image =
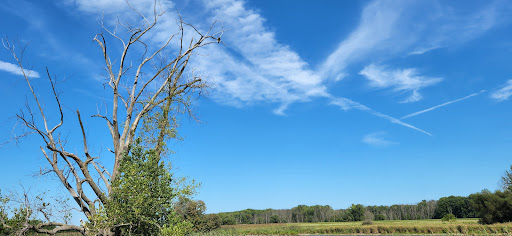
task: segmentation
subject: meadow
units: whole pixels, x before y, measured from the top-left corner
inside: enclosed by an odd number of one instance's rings
[[[200,234],[213,236],[218,235],[306,235],[310,234],[325,235],[347,235],[360,234],[407,235],[499,235],[512,235],[512,223],[485,225],[478,224],[478,219],[458,219],[453,222],[443,222],[437,219],[427,220],[399,220],[377,221],[370,225],[362,225],[362,221],[356,222],[333,222],[311,223],[289,223],[267,224],[225,225],[218,229],[206,234]]]

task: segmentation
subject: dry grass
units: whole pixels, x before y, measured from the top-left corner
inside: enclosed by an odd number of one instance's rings
[[[437,234],[460,235],[512,235],[512,223],[485,225],[481,225],[477,223],[478,219],[459,219],[454,222],[441,222],[441,220],[426,220],[376,221],[371,225],[362,225],[362,222],[337,222],[315,223],[268,224],[254,224],[244,225],[222,226],[221,228],[210,233],[208,235],[288,235],[313,234],[320,234],[324,235],[335,234],[383,234],[387,235],[406,234]]]

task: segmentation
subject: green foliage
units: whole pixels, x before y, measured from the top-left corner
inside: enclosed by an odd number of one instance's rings
[[[252,219],[254,215],[257,211],[252,209],[247,209],[239,212],[238,219],[238,223],[243,224],[250,224],[252,223]]]
[[[183,140],[178,134],[177,128],[179,127],[179,123],[178,116],[175,110],[178,108],[172,107],[167,101],[161,105],[156,107],[155,109],[144,115],[143,124],[140,130],[141,143],[145,146],[149,148],[153,149],[159,152],[160,156],[165,156],[174,153],[169,148],[167,144],[171,139],[178,140]]]
[[[270,219],[271,223],[280,223],[281,221],[280,217],[276,215],[272,215]]]
[[[475,217],[476,213],[468,197],[456,196],[450,196],[448,197],[443,197],[439,199],[436,210],[434,214],[434,218],[439,219],[448,214],[452,214],[459,218],[464,218]]]
[[[364,220],[365,208],[363,205],[359,204],[355,205],[356,204],[352,204],[350,208],[348,209],[348,213],[352,220],[353,221],[360,221]]]
[[[98,230],[109,228],[123,235],[152,235],[165,234],[181,235],[190,232],[193,227],[193,223],[187,221],[174,212],[173,208],[179,196],[190,196],[193,192],[196,185],[189,185],[181,186],[185,180],[175,181],[169,169],[160,158],[160,156],[153,150],[148,150],[139,145],[140,140],[137,140],[131,150],[129,155],[125,155],[120,164],[120,175],[112,182],[112,193],[107,204],[103,208],[99,207],[97,217],[92,219],[89,225],[92,230]]]
[[[479,193],[473,194],[469,196],[471,200],[472,205],[477,212],[480,217],[479,223],[484,224],[488,224],[508,222],[512,222],[512,164],[509,170],[506,171],[504,176],[501,179],[502,190],[498,190],[493,193],[487,190],[484,190]]]
[[[159,235],[164,236],[172,236],[183,235],[187,235],[193,232],[194,224],[188,221],[185,221],[181,218],[177,216],[173,213],[173,214],[170,218],[169,216],[169,221],[161,230]]]
[[[338,210],[335,215],[335,220],[333,221],[339,222],[343,222],[352,221],[352,219],[347,210]]]
[[[374,214],[377,218],[373,220],[402,220],[425,219],[432,219],[438,201],[432,200],[428,201],[424,200],[416,205],[371,206],[353,205],[348,209],[343,209],[335,210],[331,207],[327,205],[318,205],[310,206],[302,205],[289,209],[281,209],[277,210],[273,209],[259,210],[249,209],[240,211],[219,213],[223,225],[246,224],[271,223],[296,223],[319,222],[341,222],[360,221],[364,220],[364,212],[367,210]]]
[[[24,206],[19,206],[21,207],[15,208],[13,210],[13,216],[6,221],[6,224],[10,227],[13,232],[15,232],[23,228],[23,224],[26,220],[26,219],[31,217],[31,212],[26,210],[28,209]]]
[[[294,220],[296,222],[310,222],[312,221],[309,221],[311,211],[309,211],[309,207],[305,205],[298,205],[298,206],[291,209],[292,213],[292,220]]]
[[[496,191],[493,193],[487,190],[483,190],[482,192],[470,195],[474,207],[478,212],[480,216],[480,223],[484,224],[488,224],[508,222],[512,221],[512,191],[507,190],[503,191]]]
[[[3,196],[0,189],[0,235],[8,235],[12,233],[11,227],[9,224],[9,219],[7,209],[7,204],[8,204],[10,200],[7,196]]]
[[[204,230],[204,231],[208,231],[219,228],[221,226],[222,222],[220,216],[217,214],[207,214],[209,215],[205,215],[206,220],[206,224]]]
[[[206,209],[205,203],[201,200],[197,201],[192,200],[192,199],[181,196],[178,202],[175,207],[176,214],[187,221],[191,222],[196,227],[197,231],[201,231],[202,224],[204,220],[204,213]]]
[[[366,209],[370,211],[375,215],[384,215],[386,220],[411,220],[426,219],[430,219],[434,216],[434,212],[436,209],[437,201],[432,200],[428,201],[424,200],[415,205],[397,204],[389,206],[366,206]]]
[[[376,216],[375,214],[375,221],[380,221],[385,220],[385,216],[381,214],[377,214]]]
[[[114,225],[112,220],[110,220],[108,216],[104,207],[100,205],[96,210],[97,214],[93,215],[86,224],[86,227],[91,234],[96,235],[107,235],[110,230],[113,226]]]
[[[441,221],[446,222],[455,222],[457,218],[454,214],[449,213],[449,214],[444,215],[441,219]]]
[[[509,170],[506,171],[504,176],[502,177],[501,178],[500,183],[503,191],[512,191],[512,164],[509,169]]]
[[[38,215],[40,217],[44,214],[47,223],[51,219],[56,219],[56,215],[51,213],[56,211],[62,211],[61,219],[65,222],[68,218],[70,216],[66,214],[66,209],[56,208],[50,207],[50,203],[46,202],[43,197],[46,193],[45,191],[39,195],[32,198],[27,192],[24,192],[23,199],[21,199],[16,193],[9,196],[3,196],[0,190],[0,235],[12,235],[19,234],[23,232],[27,233],[31,233],[35,232],[33,228],[44,222],[38,219]],[[47,226],[39,228],[52,230],[56,226]],[[56,201],[57,204],[51,204],[58,206],[62,202]]]
[[[220,213],[218,214],[221,219],[222,226],[223,225],[233,225],[237,224],[234,214],[230,213]]]
[[[325,206],[319,205],[310,206],[302,205],[298,205],[298,206],[293,208],[290,210],[291,214],[291,218],[292,222],[298,222],[296,223],[305,222],[319,222],[328,221],[327,214],[333,211],[333,210],[330,206],[326,205]],[[273,210],[267,208],[266,213]],[[266,215],[265,218],[269,218]]]
[[[221,224],[221,220],[219,216],[215,214],[205,215],[204,213],[206,209],[205,203],[201,200],[195,201],[189,198],[182,196],[180,196],[179,200],[175,207],[176,214],[182,219],[193,224],[193,231],[200,232],[206,232],[218,228]]]

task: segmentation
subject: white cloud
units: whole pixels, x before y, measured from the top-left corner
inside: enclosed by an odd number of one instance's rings
[[[363,142],[369,145],[376,146],[385,147],[383,146],[388,146],[399,143],[391,141],[385,139],[384,137],[386,133],[382,132],[374,132],[376,133],[371,133],[364,136],[362,140],[362,142]]]
[[[336,50],[330,54],[320,67],[320,72],[323,76],[334,78],[339,81],[340,75],[345,75],[344,68],[354,61],[361,59],[377,47],[381,48],[380,44],[393,36],[396,24],[400,17],[401,12],[406,7],[398,1],[374,1],[364,8],[360,22],[357,28],[350,34],[348,38],[340,42]]]
[[[313,97],[327,96],[326,88],[323,84],[323,79],[294,51],[287,46],[279,43],[274,34],[264,26],[265,19],[253,10],[247,9],[242,1],[232,0],[216,0],[212,1],[203,1],[212,14],[211,19],[222,20],[225,28],[230,30],[223,35],[223,41],[227,44],[226,48],[213,47],[206,50],[208,57],[203,57],[199,65],[204,66],[216,83],[218,92],[223,93],[214,95],[220,102],[231,103],[275,102],[282,104],[274,112],[282,115],[289,104],[299,101],[306,101]],[[224,63],[216,63],[220,61]]]
[[[283,115],[287,107],[294,102],[307,101],[314,97],[328,96],[321,77],[294,51],[287,46],[278,42],[274,33],[265,27],[265,19],[259,14],[251,9],[247,9],[243,1],[233,0],[204,0],[201,12],[205,13],[204,17],[196,17],[200,22],[189,22],[201,31],[205,32],[215,20],[220,20],[226,29],[230,29],[221,37],[227,46],[213,45],[198,50],[198,54],[191,63],[192,67],[204,72],[213,82],[215,87],[212,96],[217,102],[237,106],[241,106],[260,102],[267,103],[277,103],[279,107],[274,110],[275,114]],[[89,13],[102,13],[127,17],[133,13],[123,1],[96,1],[72,0],[71,3],[81,11]],[[160,21],[152,35],[148,38],[154,42],[161,43],[178,30],[176,23],[177,16],[174,12],[174,4],[170,1],[162,1],[161,5],[166,14],[161,17]],[[152,14],[153,0],[131,0],[131,4],[142,13],[148,15]],[[192,32],[184,37],[189,39],[193,37]],[[191,17],[183,16],[186,22]]]
[[[18,75],[24,76],[23,72],[19,66],[14,64],[2,61],[0,61],[0,70],[3,71],[13,74]],[[38,72],[32,70],[24,69],[25,74],[30,78],[38,78],[40,77]]]
[[[426,46],[428,47],[421,46],[414,49],[413,50],[413,51],[408,54],[410,55],[420,55],[430,51],[433,50],[443,47],[439,45],[435,45],[433,46]]]
[[[209,23],[219,19],[228,31],[221,37],[227,46],[212,45],[197,52],[203,56],[196,56],[190,65],[208,77],[215,85],[215,89],[211,95],[217,102],[237,106],[243,106],[258,103],[267,103],[276,104],[275,114],[284,115],[287,108],[294,103],[308,101],[316,97],[326,97],[331,99],[332,103],[346,110],[352,108],[364,111],[392,122],[430,135],[429,133],[397,119],[375,111],[350,99],[338,98],[328,92],[329,80],[338,81],[349,73],[345,69],[356,62],[370,58],[374,61],[385,61],[398,54],[403,54],[411,51],[415,54],[420,54],[439,47],[444,47],[447,41],[438,38],[457,26],[450,27],[449,15],[443,7],[430,7],[436,4],[424,4],[412,1],[376,0],[367,5],[363,10],[359,24],[347,38],[340,41],[337,48],[315,69],[295,51],[279,41],[273,31],[264,26],[266,19],[256,11],[248,8],[242,0],[199,0],[204,4],[198,4],[193,16],[183,15],[184,19],[197,27],[200,31],[204,31],[210,27]],[[389,88],[399,92],[411,93],[403,102],[413,102],[421,99],[420,89],[438,83],[442,79],[420,76],[414,68],[395,70],[371,64],[360,72],[370,80],[371,85],[378,88]],[[134,13],[121,0],[109,1],[63,0],[70,2],[82,12],[117,15],[124,17]],[[162,6],[167,13],[161,18],[156,32],[149,37],[154,42],[162,42],[170,35],[176,33],[176,16],[172,1],[162,1]],[[470,32],[484,32],[494,25],[494,16],[490,13],[479,18],[474,16],[473,27],[461,28],[456,35],[478,35]],[[130,0],[131,4],[145,14],[151,14],[153,0]],[[432,32],[431,28],[436,28],[438,37],[424,37]],[[378,55],[383,58],[374,60],[374,55]],[[423,6],[429,6],[429,10],[423,10]],[[195,23],[186,19],[196,19]],[[449,23],[439,24],[445,21]]]
[[[428,112],[444,106],[450,105],[450,104],[462,101],[478,95],[482,93],[486,92],[486,90],[482,90],[482,91],[475,93],[469,95],[461,98],[446,102],[439,105],[434,106],[417,112],[412,113],[402,117],[401,119],[404,119],[422,114],[426,112]]]
[[[253,10],[247,9],[242,1],[234,0],[218,0],[210,1],[204,0],[203,2],[210,16],[210,22],[221,20],[225,28],[230,30],[223,35],[223,41],[228,45],[224,47],[219,47],[215,45],[201,49],[198,56],[194,59],[193,66],[204,70],[206,75],[216,84],[212,97],[219,102],[235,106],[241,106],[254,103],[276,103],[281,104],[274,110],[274,114],[283,115],[290,104],[297,102],[307,101],[315,97],[326,97],[331,99],[332,103],[346,109],[356,109],[366,111],[371,114],[385,119],[389,121],[430,135],[429,133],[397,119],[375,111],[361,104],[345,98],[336,98],[328,93],[324,83],[327,78],[322,76],[317,71],[310,69],[308,64],[294,51],[287,46],[279,43],[274,34],[264,26],[265,19]],[[397,8],[383,3],[378,2],[368,7],[371,9],[365,11],[364,15],[369,17],[380,13],[379,7],[384,7],[389,10],[372,21],[364,21],[362,25],[370,25],[390,18],[391,10]],[[163,26],[158,28],[159,32],[152,39],[156,41],[164,41],[162,35],[168,35],[172,33],[173,15],[168,16],[163,21]],[[354,34],[352,42],[355,43],[364,38],[374,38],[373,32],[360,32]],[[192,22],[198,29],[205,29],[211,25],[204,25],[204,18],[199,22]],[[384,39],[391,26],[385,26],[389,29],[384,29],[380,34]],[[353,53],[357,52],[361,48],[355,47]]]
[[[440,82],[442,78],[427,77],[418,75],[417,71],[413,68],[401,69],[390,69],[384,66],[372,64],[370,64],[363,69],[360,74],[366,77],[369,81],[369,86],[377,88],[391,88],[395,91],[400,92],[411,92],[411,95],[402,102],[415,102],[421,100],[423,96],[418,92],[422,88],[430,86]]]
[[[508,80],[502,87],[502,88],[492,93],[490,97],[495,100],[499,102],[503,101],[508,100],[511,95],[512,97],[512,79],[510,80]]]
[[[466,12],[456,7],[451,7],[445,1],[443,6],[435,4],[430,4],[431,6],[424,6],[430,9],[423,12],[432,12],[421,19],[413,18],[416,25],[415,30],[417,41],[409,55],[419,55],[435,49],[459,45],[476,38],[493,28],[499,23],[498,19],[503,18],[502,14],[508,14],[505,6],[498,1],[494,1],[483,6],[477,7],[478,11]]]
[[[341,41],[336,48],[319,67],[320,75],[336,80],[347,74],[346,68],[354,62],[377,58],[382,61],[388,60],[398,55],[415,55],[422,54],[435,49],[456,46],[476,38],[499,24],[498,19],[506,19],[510,8],[507,4],[502,2],[484,3],[473,11],[466,11],[450,6],[451,2],[418,1],[376,0],[366,6],[363,11],[358,25],[347,38]]]
[[[129,10],[129,6],[126,4],[127,0],[96,0],[92,1],[86,0],[63,0],[68,4],[74,4],[77,9],[84,12],[89,13],[94,13],[92,14],[101,13],[109,14],[116,13],[121,13]],[[144,0],[137,0],[139,1],[130,0],[129,3],[134,6],[139,7],[143,6],[143,4],[147,6],[153,6],[154,1]]]

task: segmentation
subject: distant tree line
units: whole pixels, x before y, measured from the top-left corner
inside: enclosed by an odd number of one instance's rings
[[[248,209],[239,211],[214,214],[209,214],[208,219],[213,222],[224,225],[245,224],[293,223],[334,222],[361,221],[367,222],[383,220],[409,220],[432,219],[443,219],[447,221],[451,221],[457,218],[480,218],[479,223],[486,224],[508,222],[512,221],[512,165],[501,179],[501,189],[494,192],[486,190],[467,196],[455,196],[443,197],[437,200],[422,201],[417,204],[404,204],[388,206],[364,206],[360,204],[352,204],[349,208],[336,210],[328,205],[317,205],[311,206],[299,205],[290,209],[272,209],[260,210]]]
[[[470,197],[454,196],[440,198],[439,200],[432,200],[428,201],[424,200],[417,204],[406,204],[387,206],[364,206],[360,204],[352,204],[349,208],[336,210],[328,205],[317,205],[311,206],[301,205],[288,209],[282,209],[278,210],[274,209],[259,210],[249,209],[239,211],[214,214],[219,217],[223,225],[246,224],[290,223],[335,222],[362,221],[365,219],[365,213],[369,212],[375,220],[407,220],[430,219],[439,219],[448,214],[452,214],[458,218],[468,218],[477,217],[478,215],[471,203]]]

